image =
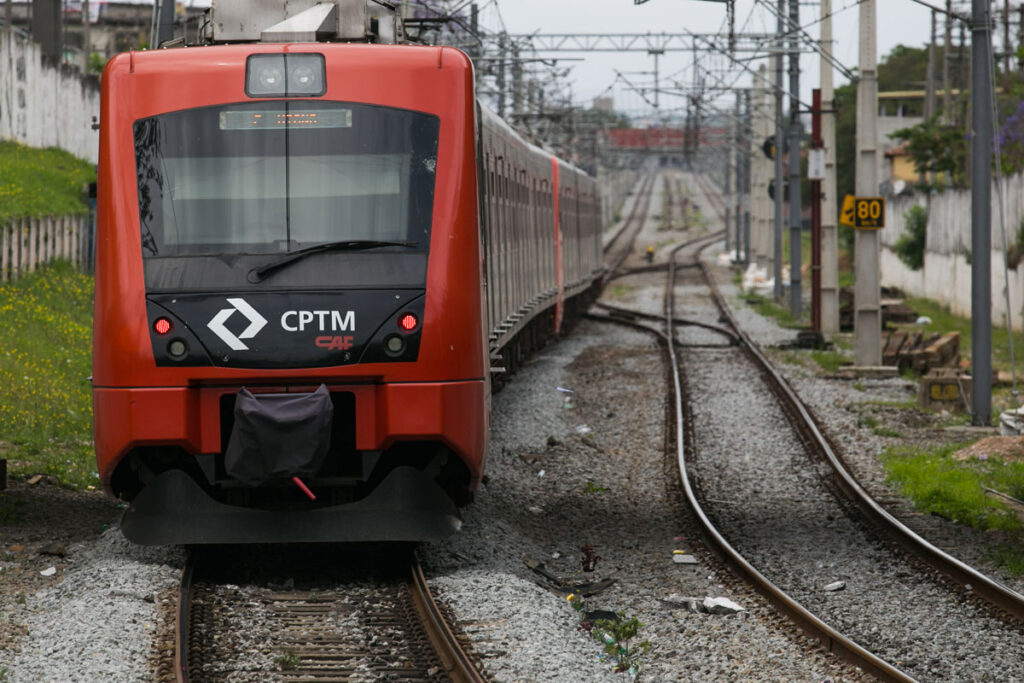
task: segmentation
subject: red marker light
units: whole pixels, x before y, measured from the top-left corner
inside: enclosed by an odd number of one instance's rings
[[[154,323],[154,329],[157,334],[162,335],[168,334],[172,329],[172,323],[168,318],[160,317]]]
[[[399,326],[406,331],[412,331],[418,326],[418,320],[415,315],[408,313],[400,317]]]

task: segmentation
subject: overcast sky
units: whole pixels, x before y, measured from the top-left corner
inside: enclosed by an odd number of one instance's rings
[[[725,4],[699,0],[651,0],[641,5],[634,5],[632,0],[499,0],[500,12],[509,33],[530,33],[536,31],[551,33],[682,32],[715,32],[727,29]],[[888,53],[896,44],[923,47],[930,37],[931,10],[909,0],[878,0],[878,58]],[[559,55],[586,59],[582,62],[564,62],[562,66],[573,66],[574,99],[583,102],[605,91],[615,81],[615,69],[626,72],[652,71],[653,59],[643,53]],[[833,34],[838,43],[834,55],[848,67],[856,67],[858,59],[859,6],[857,0],[833,0]],[[758,33],[775,32],[776,20],[763,6],[755,6],[754,0],[736,0],[736,28]],[[685,52],[667,53],[661,60],[660,72],[665,76],[676,74],[685,81],[690,81],[692,56]],[[809,101],[811,87],[817,87],[819,79],[819,57],[805,54],[801,59],[803,95]],[[648,108],[643,100],[623,86],[615,89],[616,107],[629,112]],[[817,38],[820,30],[818,5],[802,2],[800,22],[812,37]],[[732,74],[722,72],[719,76],[746,86],[750,78],[740,76],[743,68],[733,67]],[[482,13],[487,27],[494,27],[493,7]],[[662,100],[662,109],[681,106],[682,100]],[[638,84],[646,79],[650,85],[653,76],[637,75],[628,77]],[[847,80],[836,73],[836,85]],[[946,4],[941,0],[932,0],[933,4]],[[482,7],[488,1],[479,0]]]

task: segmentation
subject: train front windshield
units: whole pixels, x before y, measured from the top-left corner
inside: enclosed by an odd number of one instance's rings
[[[429,246],[439,129],[437,116],[378,106],[342,102],[280,100],[241,103],[179,111],[135,121],[134,137],[143,257],[146,263],[147,285],[163,288],[168,272],[191,271],[190,284],[207,278],[209,286],[236,279],[210,266],[210,259],[252,256],[265,261],[268,254],[284,254],[334,242],[394,242],[396,251],[426,254]]]

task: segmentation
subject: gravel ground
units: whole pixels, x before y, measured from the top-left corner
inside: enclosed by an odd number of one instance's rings
[[[489,455],[489,483],[468,511],[463,531],[448,542],[420,549],[433,586],[448,604],[489,674],[497,681],[622,680],[600,656],[600,646],[578,627],[579,617],[564,598],[576,585],[614,578],[615,584],[586,599],[586,608],[622,612],[643,622],[638,636],[651,642],[639,680],[856,680],[863,677],[793,633],[762,600],[737,583],[697,541],[665,456],[663,364],[660,353],[647,336],[608,325],[584,321],[571,337],[537,355],[494,399],[494,424]],[[175,549],[148,550],[127,545],[115,530],[102,534],[103,524],[114,524],[118,510],[98,494],[67,492],[44,483],[34,487],[13,481],[11,490],[0,494],[0,512],[13,509],[18,514],[0,518],[0,681],[149,681],[158,677],[146,663],[166,642],[166,598],[177,582],[182,553]],[[901,440],[879,436],[856,424],[866,409],[916,442],[952,438],[933,420],[870,404],[879,400],[904,400],[912,396],[904,380],[852,382],[825,377],[805,362],[782,366],[864,484],[905,513],[904,520],[942,537],[937,543],[972,563],[984,556],[988,539],[935,518],[916,516],[886,486],[876,457],[882,447]],[[660,312],[663,289],[658,274],[615,281],[606,295],[611,303]],[[957,670],[961,679],[1012,680],[1019,640],[994,653],[984,647]],[[795,335],[740,307],[736,313],[743,327],[765,346],[790,342]],[[759,456],[765,436],[778,430],[769,421],[752,433],[736,406],[747,402],[724,402],[719,411]],[[878,558],[875,564],[841,577],[855,584],[843,595],[818,596],[823,603],[846,601],[889,557],[865,544],[856,554]],[[717,615],[691,611],[685,599],[727,596],[745,609],[737,614]],[[639,250],[655,245],[659,261],[683,233],[657,230],[652,221],[636,244]],[[936,638],[981,638],[968,605],[963,622],[936,630]],[[841,571],[834,552],[823,555],[810,594]],[[886,609],[906,622],[916,596],[910,592],[895,596]],[[583,572],[581,547],[589,543],[599,557],[594,572]],[[717,322],[688,300],[679,315]],[[67,557],[39,554],[52,540],[65,543]],[[728,490],[722,495],[749,507],[761,499]],[[686,328],[701,343],[721,343],[720,335]],[[698,564],[674,564],[674,550],[690,551]],[[542,562],[555,582],[528,568]],[[792,360],[793,352],[770,352],[776,361]],[[985,669],[992,657],[1004,663],[1003,669]],[[816,492],[805,505],[828,503]],[[52,564],[58,572],[52,578],[39,575]],[[794,478],[811,479],[797,466]],[[652,206],[664,211],[657,191]]]

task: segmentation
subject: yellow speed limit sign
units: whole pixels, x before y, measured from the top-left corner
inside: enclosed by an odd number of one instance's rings
[[[854,212],[853,219],[855,229],[872,230],[877,230],[885,227],[885,202],[884,198],[878,197],[854,197]]]

